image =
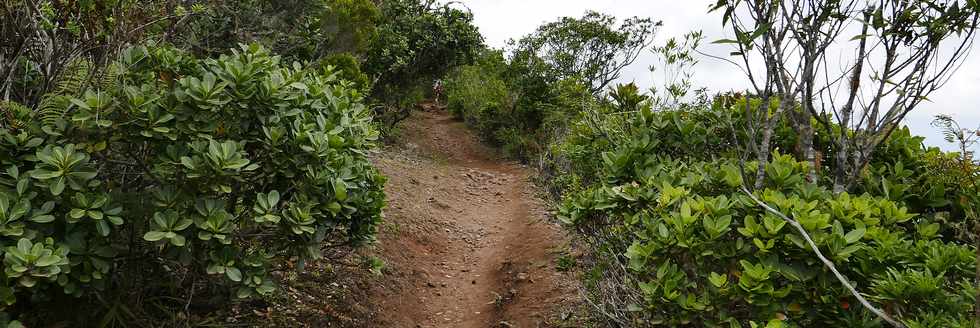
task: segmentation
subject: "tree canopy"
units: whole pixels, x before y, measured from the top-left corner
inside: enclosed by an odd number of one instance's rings
[[[623,69],[634,62],[639,55],[652,41],[652,37],[660,23],[647,18],[632,17],[627,19],[617,26],[615,17],[590,10],[582,18],[564,17],[557,21],[544,24],[531,34],[511,43],[512,51],[512,61],[528,74],[533,74],[547,68],[546,74],[554,81],[566,78],[576,77],[588,82],[593,93],[598,93],[618,77]]]

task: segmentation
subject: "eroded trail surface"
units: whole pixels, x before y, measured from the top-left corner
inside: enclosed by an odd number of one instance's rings
[[[547,212],[528,180],[529,170],[502,158],[493,150],[483,146],[463,124],[454,120],[440,109],[424,106],[427,110],[418,112],[402,125],[402,142],[376,157],[375,162],[389,178],[387,189],[389,204],[385,225],[380,233],[381,242],[377,254],[385,261],[388,283],[372,292],[371,298],[379,309],[377,327],[556,327],[570,315],[568,311],[578,295],[575,278],[556,270],[555,259],[568,242],[561,229],[548,218]]]

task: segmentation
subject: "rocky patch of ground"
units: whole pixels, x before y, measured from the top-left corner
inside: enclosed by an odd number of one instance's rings
[[[562,229],[551,220],[545,207],[528,181],[530,170],[516,163],[504,160],[493,150],[482,145],[464,126],[439,109],[417,112],[403,127],[404,138],[401,144],[392,146],[376,158],[376,164],[389,178],[388,188],[389,208],[378,254],[386,261],[392,282],[389,287],[372,294],[380,305],[378,324],[385,327],[550,327],[571,319],[571,308],[578,304],[577,280],[568,274],[556,271],[556,258],[568,241]]]

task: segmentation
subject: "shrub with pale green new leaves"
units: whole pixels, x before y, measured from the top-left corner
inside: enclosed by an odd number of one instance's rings
[[[865,309],[818,259],[800,233],[781,218],[766,211],[740,189],[744,179],[737,154],[730,151],[733,124],[703,118],[730,115],[725,108],[653,112],[646,109],[631,119],[626,140],[603,152],[596,183],[567,195],[559,208],[560,217],[592,243],[599,259],[589,271],[587,284],[605,312],[621,314],[617,319],[632,326],[655,327],[884,327],[888,326]],[[756,197],[799,222],[819,248],[869,301],[909,327],[974,327],[971,309],[975,302],[973,279],[976,266],[973,247],[940,231],[947,205],[919,206],[915,198],[928,197],[927,193],[898,198],[898,193],[861,187],[864,191],[834,194],[825,181],[807,182],[808,165],[776,150],[764,168],[767,174],[762,188],[752,191]],[[877,163],[903,171],[899,156],[882,156]],[[909,190],[926,190],[945,187],[936,182]],[[925,171],[907,173],[910,181],[930,174]],[[759,164],[747,161],[745,171],[754,173]],[[621,284],[610,294],[607,278]],[[886,174],[876,179],[897,179],[900,175]]]

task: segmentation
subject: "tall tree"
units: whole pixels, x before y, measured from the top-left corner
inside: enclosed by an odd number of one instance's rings
[[[336,53],[344,52],[356,54],[360,54],[368,50],[371,40],[375,37],[376,27],[381,19],[380,12],[375,4],[370,0],[328,0],[328,9],[321,20],[322,30],[326,40],[323,50]]]
[[[397,94],[396,90],[422,79],[436,78],[445,74],[450,68],[472,62],[483,45],[483,37],[473,23],[473,14],[468,10],[457,8],[449,4],[437,5],[432,1],[408,0],[390,0],[382,2],[380,6],[382,22],[377,28],[377,34],[367,55],[365,70],[377,79],[376,95],[385,96],[393,96]]]
[[[849,189],[872,157],[876,147],[887,138],[908,114],[948,81],[968,53],[980,19],[980,5],[977,1],[933,0],[900,1],[816,0],[775,1],[771,0],[719,0],[712,10],[723,10],[723,24],[731,29],[736,38],[715,41],[734,45],[734,56],[749,78],[755,95],[763,100],[749,125],[757,138],[750,144],[761,163],[767,161],[774,122],[783,114],[793,115],[800,138],[801,156],[813,163],[816,159],[813,144],[814,128],[810,123],[815,121],[833,139],[833,181],[836,193]],[[765,176],[761,168],[757,173],[757,183]]]
[[[512,63],[533,70],[546,69],[554,81],[567,78],[576,77],[591,84],[590,91],[595,94],[603,90],[613,81],[619,77],[623,69],[634,62],[638,56],[652,41],[652,36],[660,23],[647,18],[631,17],[618,26],[615,17],[597,12],[589,11],[582,18],[564,17],[557,21],[542,25],[534,32],[513,43]]]

